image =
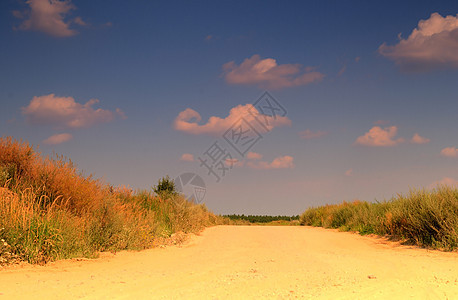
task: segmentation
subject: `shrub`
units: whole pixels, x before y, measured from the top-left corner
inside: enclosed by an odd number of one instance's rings
[[[159,180],[157,185],[153,187],[153,191],[160,197],[164,199],[167,199],[176,195],[178,195],[177,194],[175,186],[175,182],[168,177],[170,176],[167,175]]]

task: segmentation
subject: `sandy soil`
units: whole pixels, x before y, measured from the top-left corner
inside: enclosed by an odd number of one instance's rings
[[[69,260],[52,263],[45,266],[21,266],[0,270],[0,299],[202,299],[422,299],[458,299],[458,253],[447,253],[403,246],[374,237],[367,237],[318,228],[276,226],[220,226],[207,229],[199,236],[194,236],[182,247],[173,246],[138,252],[122,252],[115,254],[107,254],[96,260]]]

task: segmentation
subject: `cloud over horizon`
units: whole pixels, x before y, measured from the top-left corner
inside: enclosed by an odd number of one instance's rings
[[[419,21],[418,27],[414,29],[407,39],[402,39],[399,34],[399,41],[397,45],[389,46],[384,43],[380,46],[378,50],[380,54],[394,61],[403,71],[412,72],[423,72],[435,69],[454,68],[458,68],[458,16],[451,15],[443,17],[438,13],[432,13],[429,19]]]
[[[253,152],[249,152],[246,154],[246,158],[252,160],[258,160],[262,159],[263,155],[259,153]]]
[[[55,145],[64,143],[73,139],[73,136],[71,134],[67,133],[62,133],[60,134],[56,134],[44,140],[43,143],[49,145]]]
[[[290,87],[305,85],[322,80],[326,76],[310,67],[304,68],[299,64],[285,64],[279,65],[275,59],[271,58],[261,59],[260,55],[256,54],[249,58],[245,59],[239,66],[233,61],[227,63],[223,65],[223,72],[226,82],[230,84],[249,85],[254,85],[264,89],[280,89]]]
[[[191,162],[195,161],[194,160],[194,156],[193,154],[185,153],[181,156],[180,160],[182,161]]]
[[[434,182],[431,184],[429,186],[430,189],[436,188],[440,186],[446,185],[447,186],[453,187],[454,186],[458,187],[458,180],[455,179],[450,177],[443,177],[441,180]]]
[[[416,132],[410,141],[411,143],[416,144],[426,144],[430,142],[430,139],[429,139],[421,136],[417,133]]]
[[[353,176],[353,169],[351,168],[347,170],[346,170],[344,174],[345,174],[345,176],[349,177]]]
[[[454,157],[452,158],[458,157],[458,148],[454,147],[447,147],[441,150],[441,155],[447,157]]]
[[[374,126],[368,132],[361,136],[356,139],[355,144],[366,146],[375,147],[388,147],[397,145],[406,141],[402,138],[395,139],[398,129],[396,126],[387,127],[383,129],[378,126]]]
[[[226,160],[226,164],[231,166],[242,167],[247,167],[253,169],[269,170],[270,169],[290,169],[295,167],[294,162],[294,157],[286,155],[284,156],[279,156],[275,158],[270,162],[264,161],[261,160],[264,155],[254,152],[248,152],[246,156],[246,160],[230,159]]]
[[[78,33],[75,29],[69,28],[73,24],[81,26],[86,26],[86,23],[78,16],[71,20],[66,19],[67,15],[69,15],[71,11],[77,8],[72,4],[70,0],[66,1],[52,0],[29,0],[24,3],[29,4],[29,9],[22,11],[14,10],[13,15],[19,19],[23,19],[22,23],[15,29],[26,30],[42,32],[51,36],[58,37],[69,37]]]
[[[221,134],[227,130],[242,117],[248,122],[255,122],[255,117],[250,112],[250,110],[259,117],[263,116],[269,129],[272,129],[276,127],[287,126],[291,126],[291,120],[285,116],[276,116],[274,117],[260,114],[258,110],[252,104],[248,104],[244,105],[239,105],[231,109],[228,116],[226,118],[222,118],[214,116],[211,116],[205,124],[198,124],[202,119],[201,115],[196,111],[190,108],[188,108],[178,114],[173,125],[174,129],[180,131],[190,134],[198,135],[202,134],[213,135],[217,135]]]
[[[294,159],[292,156],[284,155],[286,156],[281,156],[274,158],[272,162],[258,161],[248,161],[247,164],[248,167],[256,169],[261,169],[265,170],[272,169],[287,169],[294,168]]]
[[[77,103],[73,97],[59,97],[52,94],[48,95],[38,96],[34,96],[28,106],[22,108],[22,113],[26,118],[27,122],[31,124],[44,125],[50,125],[59,128],[71,128],[75,129],[80,128],[87,128],[99,123],[105,123],[114,120],[116,115],[118,115],[122,118],[126,118],[122,110],[118,109],[114,112],[98,108],[97,110],[92,107],[100,101],[97,99],[92,99],[84,104]]]

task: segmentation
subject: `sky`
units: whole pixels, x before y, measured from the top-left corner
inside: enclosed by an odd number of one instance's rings
[[[291,215],[299,214],[309,207],[355,200],[382,201],[413,189],[431,189],[439,184],[458,185],[458,1],[108,1],[6,0],[0,3],[0,135],[29,141],[44,155],[60,154],[70,158],[84,175],[92,175],[114,186],[126,185],[133,189],[150,189],[165,175],[183,179],[185,194],[196,192],[195,183],[200,191],[199,200],[216,213]]]

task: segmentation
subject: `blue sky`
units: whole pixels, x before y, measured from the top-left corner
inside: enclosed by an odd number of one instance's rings
[[[26,140],[35,145],[46,155],[55,152],[70,157],[85,174],[93,174],[112,184],[148,189],[166,174],[174,177],[188,171],[200,175],[206,183],[207,191],[204,201],[209,208],[218,213],[275,214],[300,214],[306,207],[355,199],[371,201],[387,199],[410,188],[432,188],[437,182],[457,185],[458,175],[457,89],[458,75],[458,3],[454,1],[388,1],[377,3],[370,1],[201,1],[197,2],[181,1],[88,1],[9,0],[0,2],[0,134]],[[230,169],[218,183],[198,161],[215,141],[224,144],[223,133],[233,125],[266,90],[286,109],[286,115],[271,119],[272,128],[242,157],[225,144],[227,152],[232,152],[233,160],[224,162]]]

